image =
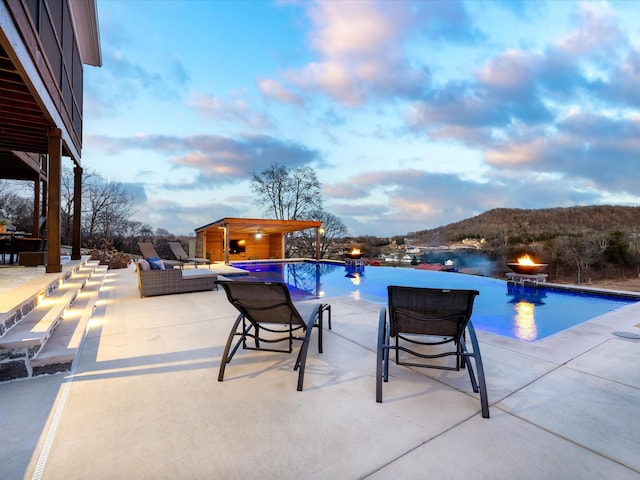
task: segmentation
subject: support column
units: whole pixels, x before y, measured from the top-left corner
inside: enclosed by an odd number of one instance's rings
[[[39,172],[34,182],[34,192],[33,215],[33,223],[32,236],[35,238],[41,238],[40,225],[41,199],[41,183],[42,181]]]
[[[62,271],[60,260],[61,236],[61,171],[62,151],[61,130],[56,128],[51,128],[48,133],[49,174],[47,195],[48,199],[47,220],[47,260],[46,273],[57,273]]]
[[[80,249],[81,245],[81,219],[82,197],[82,178],[83,168],[77,165],[74,168],[74,192],[73,196],[74,200],[73,211],[72,240],[72,247],[71,260],[81,260],[81,253]]]
[[[224,224],[224,235],[223,239],[224,249],[224,258],[225,264],[229,264],[230,262],[229,249],[230,249],[229,240],[229,228],[228,224]]]
[[[320,245],[321,236],[320,229],[322,227],[316,227],[316,261],[320,261],[320,254],[321,250]]]

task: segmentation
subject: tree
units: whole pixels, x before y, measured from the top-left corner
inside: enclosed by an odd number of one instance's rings
[[[311,220],[322,221],[322,228],[320,232],[320,258],[324,258],[328,251],[330,246],[346,235],[347,231],[346,227],[338,217],[328,212],[320,210],[311,213]],[[299,255],[311,258],[315,258],[316,252],[316,234],[315,230],[308,229],[299,232],[289,243],[295,244]]]
[[[608,263],[618,268],[619,275],[624,278],[625,268],[629,265],[630,261],[628,252],[629,248],[629,243],[625,233],[619,230],[616,230],[609,235],[608,242],[604,254]]]
[[[564,248],[565,246],[564,254],[575,264],[576,270],[576,283],[581,284],[584,280],[584,274],[589,271],[590,266],[602,256],[607,247],[608,243],[607,237],[601,234],[593,234],[580,237],[569,238],[565,237]]]
[[[253,172],[251,189],[256,195],[255,204],[262,206],[264,214],[280,220],[287,220],[308,219],[311,213],[322,209],[322,201],[320,184],[314,170],[309,167],[290,169],[283,165],[275,163],[260,173]]]
[[[635,226],[630,228],[628,235],[629,244],[627,253],[630,262],[633,266],[638,277],[640,277],[640,228]]]
[[[75,175],[72,169],[68,168],[64,168],[62,173],[61,184],[61,240],[63,244],[71,245],[72,239],[73,219],[75,196],[76,192],[74,187]],[[81,187],[83,195],[83,204],[86,196],[85,186],[95,178],[99,176],[95,173],[90,171],[85,171],[82,176],[81,183]]]
[[[125,191],[121,183],[109,181],[97,176],[89,176],[83,184],[83,200],[82,204],[83,216],[83,228],[86,239],[96,240],[96,236],[111,242],[116,235],[126,227],[126,223],[131,215],[132,198]]]
[[[31,231],[33,228],[33,195],[32,188],[27,187],[27,183],[32,183],[23,181],[0,180],[0,217],[8,218],[13,226],[18,230],[25,231]]]

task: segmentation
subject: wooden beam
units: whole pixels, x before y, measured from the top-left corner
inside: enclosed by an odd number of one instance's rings
[[[58,273],[62,271],[60,259],[61,237],[61,193],[62,133],[60,129],[56,128],[49,129],[49,171],[48,194],[47,227],[47,260],[46,273]]]
[[[82,179],[83,169],[79,166],[74,166],[74,192],[73,196],[74,200],[73,211],[72,240],[72,247],[71,260],[81,260],[81,254],[80,248],[81,238],[81,215],[82,183]]]

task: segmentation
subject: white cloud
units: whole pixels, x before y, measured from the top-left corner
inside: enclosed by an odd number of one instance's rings
[[[311,48],[319,57],[300,68],[287,70],[282,77],[302,91],[324,94],[345,105],[358,106],[373,97],[390,97],[416,95],[429,79],[426,70],[412,65],[404,55],[404,42],[412,22],[408,4],[401,2],[314,2],[308,10],[314,29],[308,35]]]
[[[236,98],[230,102],[226,102],[213,95],[193,94],[189,98],[187,104],[198,111],[201,115],[207,117],[220,121],[224,121],[261,131],[267,130],[273,127],[271,119],[265,114],[259,113],[248,105],[244,99],[240,98]]]

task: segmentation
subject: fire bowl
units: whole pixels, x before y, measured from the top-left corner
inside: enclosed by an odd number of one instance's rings
[[[364,255],[364,253],[347,253],[349,254],[345,254],[345,258],[354,259],[359,259],[363,257]]]
[[[539,273],[549,265],[547,264],[533,264],[531,265],[515,263],[507,263],[507,266],[516,273],[526,275],[534,275]]]

